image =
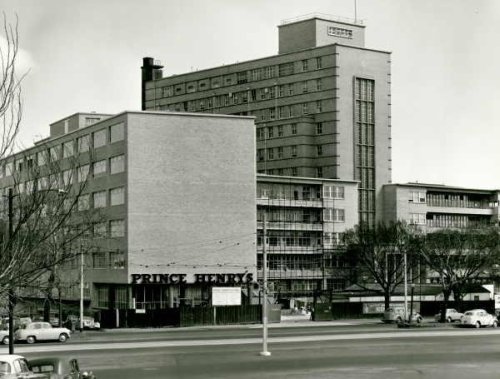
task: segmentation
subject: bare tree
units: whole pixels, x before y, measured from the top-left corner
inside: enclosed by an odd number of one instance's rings
[[[16,67],[19,51],[18,26],[17,16],[14,26],[7,21],[5,13],[3,13],[3,36],[5,43],[0,46],[0,118],[1,122],[0,141],[0,160],[13,151],[15,139],[19,130],[22,118],[23,108],[21,83],[27,73],[18,74]]]
[[[436,273],[439,277],[443,292],[443,302],[441,312],[441,322],[445,321],[446,310],[451,294],[460,309],[464,293],[465,286],[485,277],[485,273],[498,263],[500,258],[500,231],[499,227],[486,225],[463,230],[453,229],[446,229],[421,236],[418,250],[428,268]]]
[[[384,304],[387,309],[390,305],[390,299],[397,287],[404,283],[404,256],[407,255],[407,267],[414,267],[418,262],[415,256],[412,252],[413,236],[412,232],[405,223],[397,222],[398,223],[385,224],[381,223],[374,227],[369,227],[362,224],[345,233],[345,239],[347,254],[356,264],[355,282],[359,287],[369,290],[373,290],[374,286],[379,286],[384,295]],[[408,272],[417,273],[417,270],[408,270]]]

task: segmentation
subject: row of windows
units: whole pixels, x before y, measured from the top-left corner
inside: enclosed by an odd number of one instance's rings
[[[257,140],[265,140],[274,138],[278,138],[290,135],[297,135],[297,123],[290,123],[292,124],[287,124],[275,126],[264,127],[260,127],[256,128],[256,136]],[[323,132],[323,123],[319,122],[315,124],[315,131],[317,135],[321,135]]]
[[[285,150],[285,147],[275,147],[277,148],[259,149],[257,151],[257,161],[264,161],[265,159],[270,160],[281,159],[285,158],[284,152]],[[292,157],[297,157],[297,145],[292,146],[286,147],[287,153],[286,158]],[[318,157],[323,156],[324,150],[323,145],[316,145],[316,154]],[[267,159],[265,156],[265,151],[267,151]]]
[[[74,156],[76,152],[80,153],[89,152],[91,145],[95,149],[110,144],[124,140],[124,124],[121,123],[110,126],[109,128],[99,130],[91,134],[78,137],[77,139],[65,142],[59,145],[53,146],[46,150],[40,151],[28,157],[17,158],[14,162],[10,161],[0,167],[0,177],[7,177],[12,175],[15,171],[20,172],[31,169],[36,165],[41,166],[46,165],[47,163]]]
[[[125,221],[122,219],[118,219],[116,220],[111,220],[107,222],[97,223],[93,225],[93,236],[97,238],[117,238],[125,236]]]
[[[319,186],[304,186],[300,187],[296,186],[291,186],[279,184],[271,184],[257,183],[257,198],[266,199],[310,200],[315,199],[319,199],[321,196],[321,190]]]
[[[85,194],[81,195],[78,199],[78,210],[81,211],[89,210],[91,207],[95,209],[107,207],[108,205],[108,196],[109,198],[109,206],[123,205],[125,202],[125,192],[124,187],[118,187],[109,190],[105,190],[94,192],[91,194]],[[92,204],[89,203],[92,198]]]
[[[94,252],[92,255],[92,268],[97,269],[125,269],[125,257],[123,251],[112,251],[110,252]]]
[[[326,208],[324,209],[323,210],[323,221],[328,222],[344,222],[345,220],[345,211],[344,209],[334,208]]]
[[[224,86],[231,86],[237,84],[242,84],[254,81],[266,80],[276,77],[276,73],[280,76],[287,76],[296,73],[309,71],[315,64],[315,69],[321,69],[323,65],[322,57],[317,57],[312,59],[306,59],[296,62],[291,62],[278,65],[273,65],[255,69],[243,71],[231,74],[209,78],[202,79],[197,81],[177,84],[176,85],[163,87],[162,91],[163,97],[168,97],[180,95],[184,93],[190,93],[223,87]]]
[[[427,202],[429,206],[455,207],[466,208],[481,208],[485,209],[490,208],[495,206],[495,203],[486,198],[481,198],[476,196],[464,194],[449,194],[427,193]],[[425,194],[423,194],[424,198],[425,203]]]

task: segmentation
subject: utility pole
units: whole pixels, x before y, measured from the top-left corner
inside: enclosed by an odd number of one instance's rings
[[[8,322],[9,332],[9,354],[14,354],[14,322],[13,318],[14,314],[14,302],[15,298],[12,283],[9,283],[8,294],[8,314],[9,318]],[[7,263],[10,265],[12,258],[12,248],[13,226],[13,193],[12,188],[8,188],[8,234],[9,254]]]
[[[80,245],[80,323],[79,321],[80,327],[80,332],[84,331],[83,330],[83,318],[84,298],[84,256],[82,252],[82,248]]]
[[[407,276],[407,255],[405,250],[404,255],[404,308],[405,318],[405,322],[408,322],[411,317],[411,314],[408,318],[408,295]]]
[[[267,210],[264,210],[263,217],[263,288],[262,290],[263,294],[262,313],[263,335],[263,349],[260,353],[261,356],[269,356],[272,354],[268,351],[267,342],[268,327],[267,302],[267,251],[266,247],[267,233]]]

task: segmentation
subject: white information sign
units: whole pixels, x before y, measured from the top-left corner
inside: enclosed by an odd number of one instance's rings
[[[241,305],[241,287],[212,287],[212,306],[222,306],[237,305]]]

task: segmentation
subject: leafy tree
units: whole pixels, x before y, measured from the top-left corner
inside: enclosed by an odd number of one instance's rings
[[[369,290],[373,290],[373,284],[378,285],[384,294],[384,304],[387,309],[390,305],[390,299],[397,287],[404,283],[404,256],[407,255],[407,267],[417,266],[418,260],[412,252],[413,238],[413,233],[405,223],[398,222],[388,224],[380,223],[373,228],[363,224],[357,226],[345,234],[345,241],[347,248],[347,253],[353,261],[357,262],[355,282],[359,287]],[[418,270],[407,270],[416,273]]]

